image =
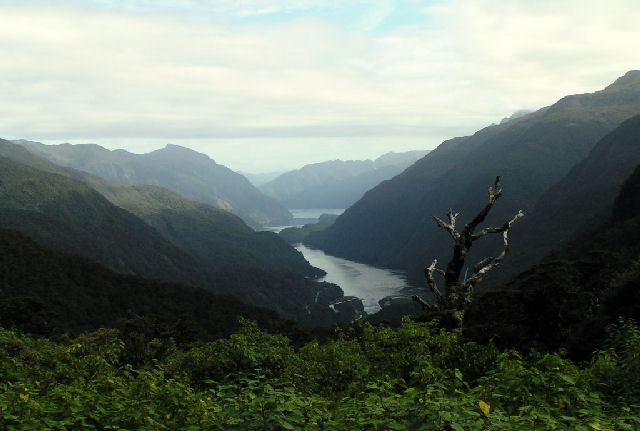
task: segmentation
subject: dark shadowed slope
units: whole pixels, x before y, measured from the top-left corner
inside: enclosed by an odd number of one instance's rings
[[[147,154],[135,154],[122,150],[110,151],[97,145],[88,144],[84,145],[44,145],[40,143],[21,140],[15,142],[24,146],[39,155],[55,163],[89,172],[103,178],[129,185],[155,185],[165,187],[189,198],[235,213],[252,226],[285,224],[291,217],[287,210],[271,198],[267,197],[251,184],[245,177],[217,163],[205,155],[186,148],[174,145],[168,145],[164,148]]]
[[[267,326],[281,323],[273,311],[252,307],[230,297],[216,296],[202,289],[144,279],[134,276],[117,274],[97,263],[81,256],[52,252],[17,232],[0,229],[0,325],[7,327],[15,326],[24,331],[46,335],[67,332],[91,331],[101,327],[113,327],[118,325],[118,321],[136,315],[147,319],[160,321],[166,330],[171,330],[177,342],[189,342],[196,338],[210,339],[228,335],[237,328],[237,315],[256,320]]]
[[[640,113],[640,72],[633,70],[602,91],[591,94],[568,96],[551,106],[497,126],[488,127],[471,136],[447,141],[396,177],[367,192],[363,198],[350,208],[327,230],[309,235],[305,242],[333,254],[374,264],[411,270],[417,273],[435,257],[445,262],[450,256],[450,238],[432,220],[433,215],[443,216],[449,207],[460,213],[459,223],[463,224],[485,204],[487,189],[497,174],[502,176],[504,196],[496,206],[487,222],[501,224],[521,209],[529,210],[546,190],[560,180],[577,163],[584,159],[598,141],[625,120]],[[475,256],[486,253],[497,245],[488,240],[483,244],[477,243]]]
[[[586,159],[578,164],[559,182],[546,191],[518,228],[514,229],[512,237],[513,252],[510,262],[500,274],[495,274],[496,279],[504,281],[511,275],[525,269],[541,258],[554,248],[558,247],[578,230],[590,230],[599,225],[611,215],[609,211],[618,191],[625,180],[640,162],[640,115],[627,120],[597,143]]]
[[[37,170],[0,156],[0,227],[21,231],[55,250],[85,255],[121,273],[135,273],[143,276],[200,285],[208,284],[196,260],[164,239],[158,232],[130,213],[115,206],[97,192],[81,182],[66,177]]]
[[[606,195],[607,208],[602,212],[608,214],[590,229],[577,235],[562,247],[546,257],[537,265],[520,274],[504,286],[481,293],[476,300],[468,317],[468,335],[481,340],[493,339],[499,344],[526,350],[532,347],[544,350],[566,349],[574,358],[585,359],[605,340],[607,325],[616,322],[619,316],[640,320],[640,164],[633,173],[623,184],[614,202],[612,196]]]

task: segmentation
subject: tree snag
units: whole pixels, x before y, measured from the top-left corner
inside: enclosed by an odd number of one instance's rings
[[[436,258],[429,266],[424,268],[424,273],[429,287],[435,297],[435,303],[428,303],[416,295],[412,298],[423,306],[423,308],[431,311],[450,312],[455,320],[459,331],[461,332],[465,313],[472,301],[472,297],[476,284],[480,282],[488,272],[501,264],[509,250],[508,234],[514,223],[525,214],[521,209],[512,219],[497,227],[487,227],[474,234],[475,229],[483,222],[493,206],[502,195],[502,190],[500,186],[500,176],[496,176],[494,185],[488,188],[488,203],[470,222],[466,224],[461,232],[456,231],[456,223],[459,213],[454,213],[450,208],[447,214],[448,223],[435,216],[433,217],[438,226],[449,232],[454,242],[453,255],[445,270],[438,268]],[[492,233],[503,233],[503,250],[497,257],[488,257],[476,263],[470,276],[460,280],[461,273],[464,267],[465,259],[474,241]],[[444,293],[438,288],[435,278],[435,273],[440,274],[444,279]]]

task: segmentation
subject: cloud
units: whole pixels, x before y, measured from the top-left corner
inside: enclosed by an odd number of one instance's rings
[[[537,108],[553,102],[567,93],[595,91],[640,63],[636,48],[640,39],[640,5],[635,1],[600,2],[591,0],[539,1],[456,0],[426,4],[404,1],[403,8],[415,7],[414,19],[388,28],[380,25],[393,13],[395,6],[381,2],[378,8],[367,9],[367,2],[268,1],[260,0],[201,2],[187,1],[145,1],[131,11],[131,2],[103,1],[101,6],[83,7],[81,2],[57,2],[54,6],[25,2],[0,2],[0,56],[0,134],[43,139],[125,140],[129,138],[238,140],[258,145],[260,138],[346,141],[365,154],[372,139],[399,147],[422,140],[426,149],[453,135],[466,134],[522,108]],[[274,21],[192,20],[194,12],[240,16],[281,15]],[[331,16],[331,8],[345,14],[346,3],[358,10],[347,13],[360,18],[352,27]],[[368,32],[378,26],[385,31]]]

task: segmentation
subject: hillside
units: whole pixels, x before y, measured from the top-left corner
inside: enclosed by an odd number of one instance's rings
[[[115,206],[97,192],[79,181],[31,168],[0,156],[0,227],[24,232],[38,242],[58,251],[84,255],[102,263],[120,273],[134,273],[142,276],[205,286],[209,283],[196,260],[164,239],[158,232],[130,213]]]
[[[623,123],[599,141],[586,158],[571,169],[567,175],[543,194],[527,216],[513,233],[511,238],[513,251],[509,263],[500,274],[496,273],[494,280],[506,281],[509,276],[526,269],[577,232],[592,229],[611,216],[611,206],[620,187],[640,162],[640,116],[636,116]]]
[[[15,327],[31,333],[47,335],[96,330],[101,327],[117,327],[121,320],[136,316],[142,317],[150,324],[155,321],[157,325],[173,332],[175,339],[183,343],[192,342],[194,338],[211,339],[228,335],[237,329],[237,315],[258,321],[267,326],[282,323],[273,311],[251,307],[231,297],[216,296],[202,289],[144,279],[130,275],[117,274],[97,263],[81,256],[54,252],[46,249],[18,232],[0,229],[0,283],[3,287],[0,298],[0,324],[5,327]]]
[[[187,199],[170,190],[155,186],[126,186],[115,182],[111,182],[85,172],[56,165],[31,153],[24,148],[8,141],[0,140],[0,155],[43,171],[59,174],[82,181],[100,193],[112,203],[134,214],[161,233],[168,240],[190,254],[210,269],[219,269],[229,265],[237,267],[249,267],[280,271],[289,271],[312,277],[324,274],[319,270],[310,266],[299,252],[283,243],[275,234],[264,232],[254,232],[239,218],[226,211],[220,210],[206,204]]]
[[[616,198],[609,200],[605,212],[607,216],[546,257],[537,265],[521,273],[506,285],[479,294],[469,315],[467,335],[478,340],[494,339],[498,344],[525,350],[534,347],[541,350],[564,350],[576,359],[584,359],[603,343],[607,335],[606,328],[621,317],[640,320],[640,201],[640,163],[622,186]]]
[[[487,224],[501,224],[512,217],[519,209],[530,210],[545,191],[563,178],[571,168],[586,157],[598,141],[625,120],[640,113],[640,71],[631,71],[603,90],[590,94],[567,96],[553,105],[505,123],[484,128],[473,135],[443,142],[440,146],[396,177],[377,186],[339,217],[333,226],[321,232],[309,234],[305,242],[333,254],[377,265],[408,270],[421,279],[421,269],[435,258],[446,262],[450,254],[450,238],[432,220],[433,215],[443,216],[450,207],[461,214],[458,223],[463,224],[485,205],[487,189],[497,174],[502,177],[504,195],[487,220]],[[482,244],[478,243],[471,259],[494,252],[497,243],[487,240]]]
[[[59,145],[46,145],[35,142],[22,140],[14,142],[24,146],[36,154],[57,164],[85,171],[106,179],[129,185],[153,185],[165,187],[191,199],[209,204],[215,207],[229,211],[241,217],[251,226],[285,224],[291,217],[288,211],[271,198],[267,197],[256,188],[244,177],[217,163],[205,155],[183,147],[173,145],[145,154],[135,154],[122,150],[111,151],[94,144],[76,145],[65,144]]]
[[[232,295],[248,303],[269,308],[286,317],[294,317],[306,325],[330,324],[336,319],[345,319],[341,314],[330,311],[329,302],[342,297],[342,291],[337,286],[309,281],[303,274],[246,267],[235,264],[217,268],[194,256],[164,239],[160,233],[132,214],[112,204],[100,194],[83,183],[67,177],[34,169],[0,156],[0,227],[22,232],[46,247],[58,251],[86,256],[118,272],[205,288],[215,293]],[[298,253],[273,234],[265,235],[249,232],[264,241],[264,252],[275,246],[292,251],[292,255],[302,260],[308,272],[317,273]],[[201,247],[211,259],[215,250],[209,248],[206,238],[192,247]],[[174,214],[178,227],[177,232],[189,229],[189,222]],[[326,313],[318,317],[313,311],[314,307],[321,307]]]
[[[307,165],[297,170],[284,173],[271,181],[260,186],[261,190],[266,194],[276,199],[288,208],[345,208],[353,204],[368,190],[400,173],[417,160],[425,155],[429,151],[412,151],[400,153],[388,153],[374,160],[352,160],[346,161],[336,160]]]

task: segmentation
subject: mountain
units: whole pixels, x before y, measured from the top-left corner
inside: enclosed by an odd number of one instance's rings
[[[539,350],[554,350],[563,349],[573,358],[582,360],[589,357],[607,336],[606,327],[622,318],[640,320],[640,200],[640,163],[612,196],[607,195],[606,209],[600,213],[606,215],[543,259],[540,263],[521,273],[506,285],[479,293],[473,303],[468,318],[467,336],[482,341],[492,339],[500,345],[526,350],[533,347]]]
[[[258,187],[270,181],[271,181],[279,176],[285,172],[279,171],[280,172],[259,173],[249,173],[240,171],[236,171],[240,174],[246,177],[254,186]]]
[[[417,160],[425,155],[428,151],[412,151],[400,153],[387,153],[374,161],[368,160],[352,160],[346,161],[336,160],[307,165],[299,169],[282,174],[273,180],[259,187],[266,194],[276,199],[288,208],[345,208],[356,202],[366,191],[380,183],[400,173]]]
[[[112,204],[100,194],[83,183],[60,175],[48,173],[16,163],[0,156],[0,227],[26,233],[38,242],[58,251],[85,255],[121,273],[134,273],[147,277],[181,282],[194,285],[207,285],[207,279],[202,273],[196,260],[164,239],[158,232],[130,213]]]
[[[435,225],[432,215],[444,216],[450,207],[460,214],[458,223],[462,226],[485,205],[487,189],[497,174],[502,177],[504,195],[492,211],[486,224],[501,224],[512,217],[519,209],[530,210],[545,192],[564,177],[572,167],[585,158],[599,140],[625,120],[640,113],[640,71],[630,71],[600,92],[563,97],[555,104],[499,125],[487,127],[470,136],[448,140],[399,175],[367,192],[358,202],[344,212],[331,227],[321,232],[311,233],[304,242],[336,255],[381,266],[404,269],[419,277],[422,268],[436,258],[445,263],[450,257],[451,243],[447,233]],[[500,238],[485,238],[475,246],[470,261],[500,249]],[[521,227],[516,224],[513,233]]]
[[[640,162],[640,114],[627,120],[599,141],[584,160],[573,167],[568,174],[544,193],[511,236],[512,252],[509,263],[503,270],[494,274],[495,281],[506,281],[510,275],[514,275],[530,266],[578,232],[592,229],[611,216],[611,206],[619,189],[625,180]]]
[[[166,239],[188,253],[210,269],[219,269],[226,266],[259,268],[267,270],[288,271],[313,277],[324,274],[321,270],[311,267],[300,253],[280,240],[276,234],[267,232],[255,232],[238,217],[230,213],[199,202],[187,199],[170,190],[155,186],[128,186],[106,180],[79,170],[59,166],[31,153],[21,146],[0,140],[0,155],[43,171],[54,173],[79,180],[87,184],[105,197],[112,203],[134,214],[161,233]]]
[[[215,207],[229,211],[241,217],[251,226],[272,225],[284,224],[291,219],[290,213],[273,199],[266,196],[253,186],[245,177],[217,163],[205,155],[183,147],[173,145],[145,154],[135,154],[122,150],[110,151],[100,146],[92,144],[73,145],[69,144],[55,145],[46,145],[30,141],[20,140],[15,142],[24,146],[36,154],[57,164],[85,171],[106,179],[129,185],[155,185],[165,187],[191,199],[209,204]]]
[[[344,312],[335,312],[329,307],[330,303],[343,297],[339,286],[311,281],[301,274],[232,265],[217,268],[206,264],[205,259],[188,253],[167,240],[155,229],[129,212],[112,204],[106,198],[84,183],[68,177],[35,169],[0,156],[0,228],[18,231],[30,237],[43,246],[58,252],[72,253],[88,257],[118,272],[201,287],[218,294],[232,295],[250,304],[267,307],[286,317],[294,317],[305,325],[327,325],[339,320],[350,320]],[[292,251],[295,256],[302,256],[273,234],[259,238]],[[189,220],[183,221],[180,227],[184,230],[189,229]],[[305,262],[306,267],[313,269]]]
[[[236,316],[241,316],[259,321],[267,326],[280,323],[276,312],[247,305],[234,298],[214,295],[202,289],[169,283],[144,279],[136,276],[118,274],[95,262],[81,256],[54,252],[45,248],[18,232],[0,229],[0,323],[7,328],[13,326],[25,331],[45,335],[96,330],[100,327],[116,327],[119,320],[128,318],[131,314],[162,321],[167,328],[181,332],[175,339],[181,342],[189,342],[193,338],[185,332],[200,334],[200,338],[209,339],[227,335],[237,328]]]

